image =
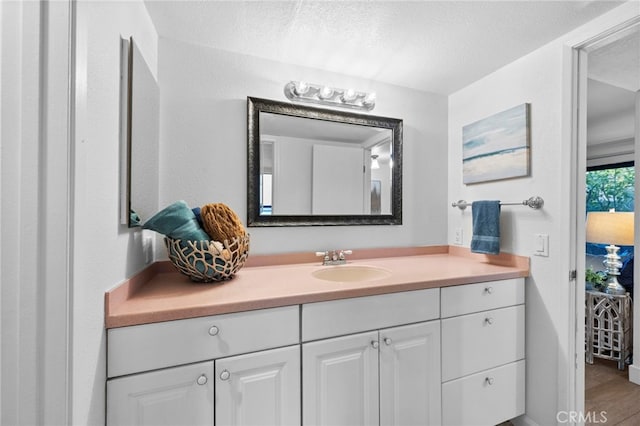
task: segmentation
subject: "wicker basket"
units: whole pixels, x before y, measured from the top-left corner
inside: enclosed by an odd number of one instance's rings
[[[164,239],[170,260],[179,272],[187,276],[194,282],[213,282],[231,279],[234,275],[244,264],[248,256],[249,248],[249,234],[234,238],[230,241],[226,240],[222,243],[211,241],[187,241],[175,240],[168,237]]]

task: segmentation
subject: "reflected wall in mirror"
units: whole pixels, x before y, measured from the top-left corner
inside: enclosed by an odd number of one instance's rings
[[[158,147],[159,133],[159,89],[155,78],[136,43],[131,39],[121,39],[121,151],[121,224],[131,227],[139,226],[158,210],[159,151]]]
[[[310,107],[275,101],[248,97],[248,226],[357,225],[396,225],[402,223],[402,120]]]

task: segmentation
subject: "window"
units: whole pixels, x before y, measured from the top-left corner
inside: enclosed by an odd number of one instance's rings
[[[588,168],[586,176],[586,206],[587,212],[592,211],[608,211],[611,209],[618,211],[634,211],[635,177],[635,172],[633,162],[629,162]]]
[[[608,211],[612,209],[622,212],[634,212],[635,186],[635,170],[633,161],[615,164],[589,167],[586,174],[586,211]],[[606,244],[587,243],[586,248],[587,255],[603,256],[606,252],[605,248]],[[624,263],[633,256],[634,246],[621,246],[619,254]],[[603,269],[598,265],[599,267],[593,269]]]

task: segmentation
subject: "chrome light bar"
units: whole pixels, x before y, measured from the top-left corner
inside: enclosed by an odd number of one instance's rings
[[[311,103],[327,105],[337,107],[343,107],[368,111],[372,110],[375,106],[376,94],[357,91],[350,89],[343,89],[313,84],[300,81],[291,81],[284,86],[284,93],[287,98],[293,101],[307,102]]]

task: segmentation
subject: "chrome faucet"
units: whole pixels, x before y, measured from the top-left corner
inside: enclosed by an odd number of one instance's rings
[[[331,250],[333,251],[316,252],[316,256],[323,258],[323,265],[340,265],[346,263],[346,255],[352,254],[352,250]]]

